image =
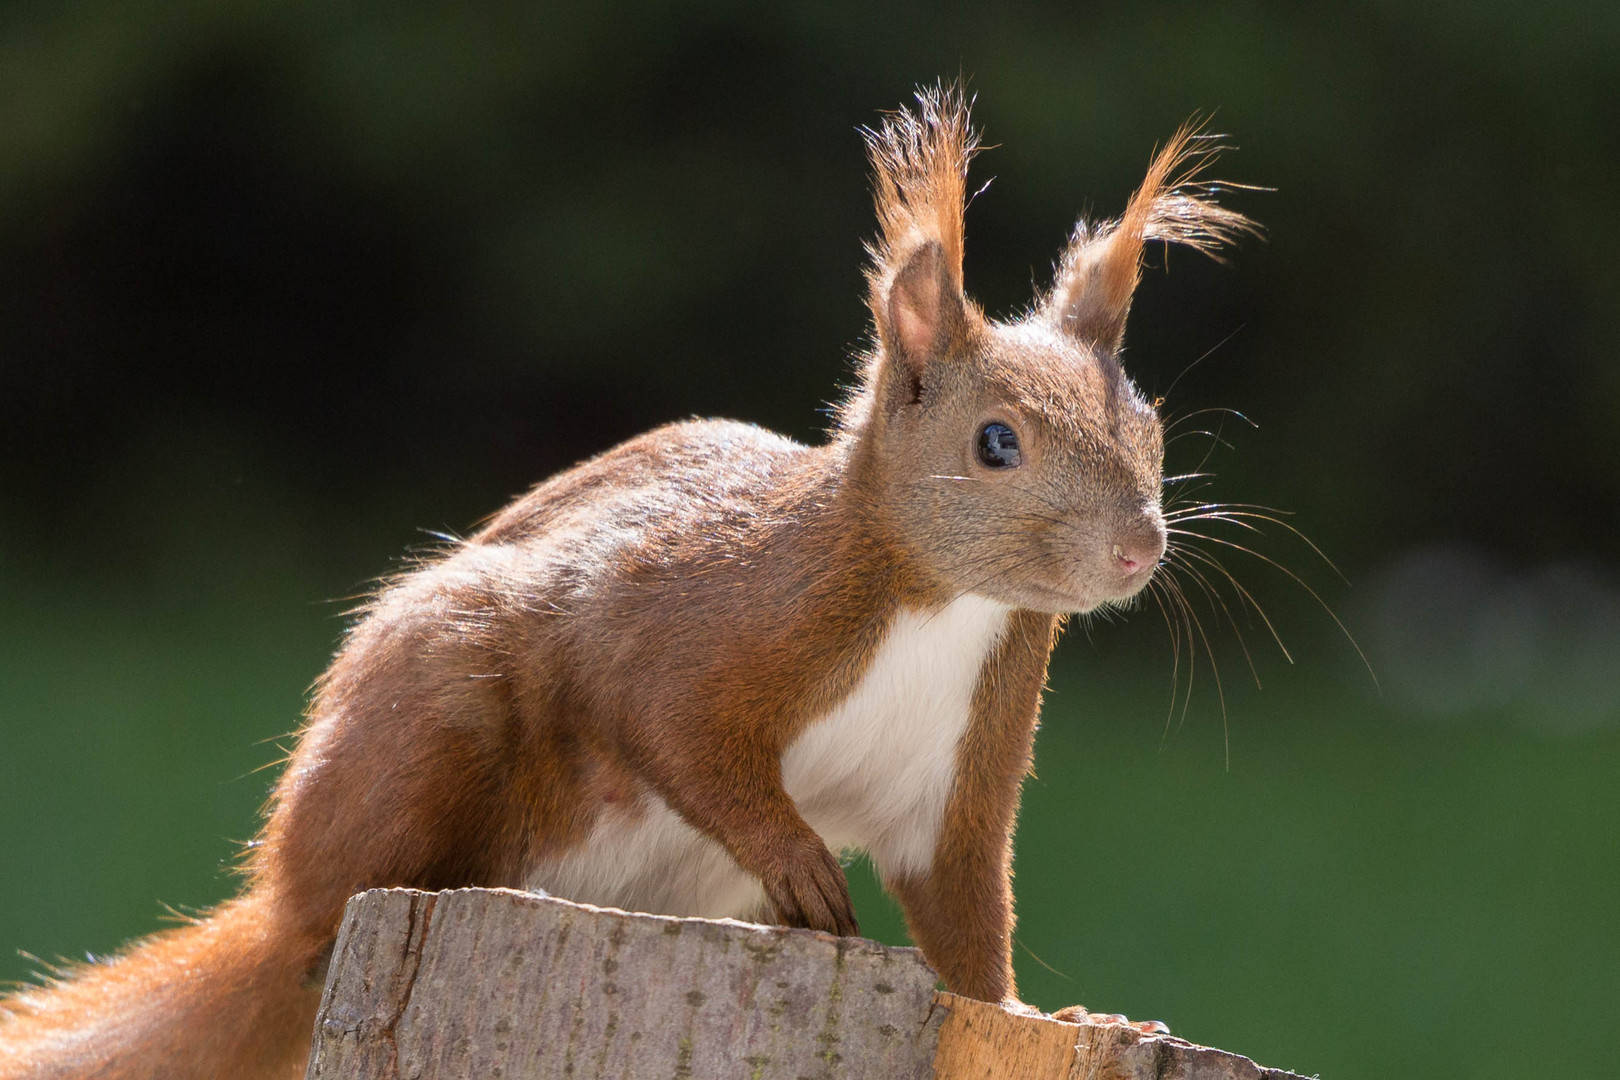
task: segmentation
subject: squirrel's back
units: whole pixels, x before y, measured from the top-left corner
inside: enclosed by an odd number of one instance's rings
[[[694,539],[693,530],[780,511],[798,485],[814,486],[839,465],[834,446],[811,447],[753,424],[724,420],[692,420],[663,426],[635,437],[542,482],[489,519],[470,541],[476,544],[518,544],[567,529],[570,521],[595,527],[622,543],[643,536],[680,540]]]

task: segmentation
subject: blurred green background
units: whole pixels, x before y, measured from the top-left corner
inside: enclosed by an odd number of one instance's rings
[[[160,924],[164,905],[203,907],[228,893],[233,844],[250,836],[279,751],[356,595],[434,529],[464,530],[536,479],[652,424],[693,414],[737,416],[813,439],[865,333],[859,241],[871,232],[858,127],[938,76],[968,75],[989,143],[968,225],[969,291],[1004,315],[1028,300],[1078,212],[1117,213],[1157,142],[1198,109],[1242,146],[1218,171],[1277,191],[1234,198],[1271,230],[1222,269],[1178,252],[1140,291],[1126,363],[1173,416],[1208,408],[1208,431],[1171,446],[1172,472],[1207,464],[1219,474],[1207,496],[1283,507],[1344,569],[1349,587],[1286,532],[1223,533],[1296,571],[1344,620],[1380,675],[1380,688],[1312,597],[1260,558],[1224,552],[1290,646],[1289,665],[1255,617],[1236,617],[1265,691],[1256,690],[1234,629],[1202,606],[1221,685],[1201,644],[1191,692],[1156,610],[1073,629],[1060,651],[1018,841],[1019,975],[1026,998],[1164,1018],[1181,1034],[1329,1080],[1396,1075],[1599,1077],[1609,1066],[1589,1045],[1620,1034],[1620,260],[1620,5],[1601,3],[920,5],[688,3],[348,6],[70,1],[0,11],[0,914],[0,978],[24,979],[41,958],[101,953]],[[898,918],[857,868],[864,929],[902,941]]]

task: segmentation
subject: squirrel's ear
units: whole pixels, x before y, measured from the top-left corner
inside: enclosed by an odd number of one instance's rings
[[[880,303],[876,303],[878,332],[887,354],[896,357],[917,373],[933,358],[947,351],[952,340],[962,329],[965,304],[958,278],[951,274],[942,245],[934,240],[918,246],[894,274]]]
[[[1221,185],[1197,178],[1223,148],[1195,122],[1184,125],[1155,157],[1144,180],[1118,221],[1097,225],[1083,220],[1077,224],[1069,245],[1061,259],[1052,290],[1038,310],[1068,334],[1092,348],[1113,353],[1120,346],[1146,243],[1153,240],[1184,244],[1221,262],[1220,249],[1244,234],[1260,236],[1260,226],[1242,214],[1215,204],[1211,197]]]
[[[941,85],[917,93],[918,109],[895,112],[875,131],[863,131],[873,169],[874,203],[882,232],[869,247],[868,300],[884,353],[901,361],[917,378],[928,361],[946,352],[953,337],[965,328],[968,308],[962,289],[962,239],[966,170],[978,144],[971,126],[968,105],[958,87]]]

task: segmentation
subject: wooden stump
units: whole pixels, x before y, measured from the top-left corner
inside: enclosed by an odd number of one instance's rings
[[[1245,1058],[1114,1025],[1068,1024],[934,991],[936,978],[918,951],[812,932],[736,922],[631,914],[510,890],[461,889],[439,893],[376,889],[349,900],[316,1023],[308,1080],[483,1080],[632,1080],[674,1078],[761,1080],[933,1080],[1288,1080],[1293,1074],[1259,1068]]]

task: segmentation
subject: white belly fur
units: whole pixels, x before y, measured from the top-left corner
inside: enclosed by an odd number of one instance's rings
[[[1009,608],[995,601],[968,594],[933,612],[903,610],[897,615],[867,672],[846,699],[814,722],[787,748],[782,760],[784,782],[801,813],[833,851],[866,850],[884,876],[927,872],[954,775],[957,745],[970,719],[972,696],[986,658],[1005,629]],[[656,796],[648,796],[639,809],[606,812],[583,844],[534,868],[526,884],[564,898],[604,906],[676,915],[752,917],[763,910],[763,889],[717,844],[691,827]]]

